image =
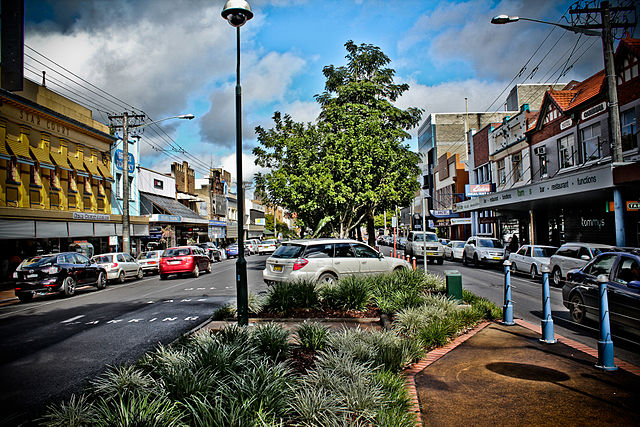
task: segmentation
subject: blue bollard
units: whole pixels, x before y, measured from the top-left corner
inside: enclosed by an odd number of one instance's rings
[[[516,324],[513,320],[513,305],[511,299],[510,267],[512,263],[508,260],[504,262],[505,272],[505,289],[504,296],[503,315],[503,319],[502,324],[510,326]]]
[[[558,341],[554,338],[554,327],[551,314],[549,280],[549,271],[550,273],[549,266],[545,265],[542,267],[543,279],[542,295],[543,315],[543,320],[541,321],[542,337],[539,341],[548,344],[553,344]]]
[[[614,352],[613,343],[611,340],[610,324],[607,291],[607,283],[608,279],[607,275],[601,274],[597,278],[599,284],[600,302],[599,324],[600,328],[600,339],[598,342],[598,361],[596,365],[597,368],[607,371],[613,371],[618,369],[614,362]]]

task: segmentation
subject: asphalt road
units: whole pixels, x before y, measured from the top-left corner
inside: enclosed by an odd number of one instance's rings
[[[492,301],[500,307],[504,305],[504,274],[500,267],[487,267],[477,268],[464,266],[461,262],[445,261],[443,265],[432,263],[427,263],[427,271],[433,272],[443,276],[445,270],[457,270],[462,274],[463,288]],[[521,318],[538,326],[543,317],[542,304],[542,284],[540,280],[533,281],[525,275],[511,274],[512,292],[512,301],[514,312],[514,317]],[[570,320],[568,309],[562,303],[562,295],[561,288],[550,286],[551,309],[555,333],[582,343],[596,349],[599,333],[597,322],[589,322],[585,325],[576,324]],[[619,334],[613,329],[614,356],[640,367],[640,337],[624,333]],[[389,254],[392,249],[388,247],[381,247],[383,254]],[[422,269],[422,262],[418,262],[417,266]]]
[[[0,405],[3,409],[0,425],[15,424],[28,414],[29,418],[42,412],[47,404],[59,401],[77,392],[109,366],[135,361],[160,343],[167,344],[206,321],[216,309],[227,303],[235,302],[235,259],[230,259],[214,264],[212,274],[201,274],[199,278],[171,276],[168,280],[161,281],[158,276],[148,276],[141,280],[128,281],[123,284],[110,284],[104,291],[91,287],[80,289],[75,297],[46,296],[34,298],[33,302],[8,304],[0,307]],[[247,257],[248,283],[249,292],[257,293],[267,289],[261,278],[266,256]]]

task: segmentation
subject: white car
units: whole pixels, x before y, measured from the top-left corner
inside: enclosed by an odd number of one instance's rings
[[[259,240],[255,239],[249,239],[245,241],[245,246],[248,250],[250,254],[257,254],[258,252]]]
[[[138,257],[137,261],[140,265],[144,273],[150,272],[153,274],[159,274],[159,266],[160,258],[162,254],[163,250],[155,250],[153,251],[142,252]]]
[[[267,284],[302,279],[307,279],[326,284],[331,284],[344,277],[352,275],[374,275],[398,270],[411,268],[409,263],[402,259],[387,257],[366,244],[351,239],[306,239],[302,240],[293,240],[282,244],[266,262],[266,267],[263,271],[263,279]]]
[[[258,254],[262,255],[263,254],[270,254],[275,252],[278,246],[278,241],[275,239],[269,239],[261,242],[258,246]]]
[[[471,262],[473,262],[474,266],[478,267],[482,264],[501,264],[504,260],[504,244],[499,240],[491,237],[473,236],[466,241],[463,251],[463,264],[466,265]]]
[[[556,286],[561,286],[569,271],[573,269],[581,268],[585,265],[592,259],[602,252],[606,252],[612,249],[611,245],[588,243],[583,243],[577,242],[575,243],[564,243],[552,256],[549,264],[552,274],[552,283]]]
[[[426,249],[427,261],[431,259],[436,260],[441,265],[443,264],[444,256],[444,247],[434,232],[413,231],[409,233],[405,246],[405,254],[422,260]]]
[[[457,260],[462,261],[465,241],[453,240],[447,243],[444,247],[444,258],[449,259],[453,261]]]
[[[529,274],[532,280],[541,275],[543,266],[549,266],[551,256],[556,252],[558,248],[553,246],[535,245],[522,245],[517,252],[509,254],[509,261],[511,261],[511,270],[513,273],[520,272],[527,274]]]
[[[121,252],[109,253],[97,255],[92,258],[99,265],[103,266],[107,273],[107,279],[123,283],[126,278],[135,277],[139,279],[143,278],[144,274],[142,267],[138,263],[130,254]]]

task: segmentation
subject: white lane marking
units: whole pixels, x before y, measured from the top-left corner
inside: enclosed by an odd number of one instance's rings
[[[162,321],[164,322],[169,321],[173,321],[177,320],[177,317],[166,317],[168,318],[164,318]]]
[[[83,317],[85,317],[85,315],[80,315],[76,316],[66,320],[60,322],[61,324],[68,323],[72,322]]]
[[[194,321],[198,319],[198,316],[189,316],[184,319],[186,321],[190,321],[188,320]]]

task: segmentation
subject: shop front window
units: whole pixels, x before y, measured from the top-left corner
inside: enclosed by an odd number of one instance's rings
[[[561,169],[570,167],[574,165],[574,157],[575,153],[574,142],[574,138],[573,134],[560,138],[558,141],[559,163]]]
[[[637,130],[635,116],[635,111],[633,108],[621,113],[621,120],[622,142],[622,150],[625,151],[632,150],[637,148]]]
[[[600,158],[600,146],[599,142],[601,133],[600,127],[600,123],[596,123],[581,130],[581,139],[582,145],[583,163],[591,160],[595,160]]]

